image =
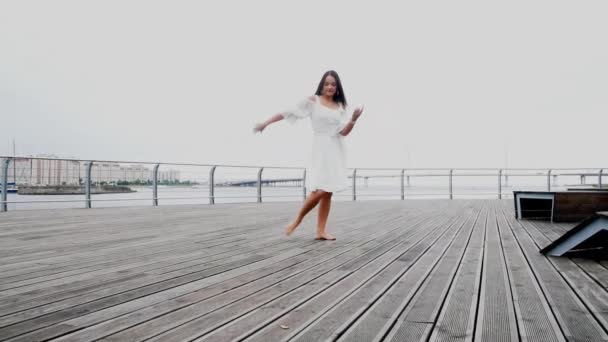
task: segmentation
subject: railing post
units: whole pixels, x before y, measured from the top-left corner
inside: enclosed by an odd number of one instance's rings
[[[357,168],[353,169],[353,174],[352,179],[353,177],[352,184],[352,195],[353,201],[356,201],[356,180]]]
[[[603,186],[602,183],[602,179],[603,169],[600,169],[598,179],[598,183],[600,190]]]
[[[580,181],[581,183],[579,184],[584,185],[585,183],[585,175],[581,174],[580,177]]]
[[[405,196],[404,185],[404,177],[405,169],[402,169],[401,172],[400,180],[401,184],[401,200],[404,200]]]
[[[498,199],[502,199],[502,174],[503,170],[501,169],[500,168],[498,175]]]
[[[10,160],[10,158],[7,158],[2,161],[2,190],[1,199],[0,212],[6,212],[8,209],[7,201],[8,185],[8,171]]]
[[[216,167],[215,165],[211,167],[209,175],[209,182],[208,180],[209,188],[209,204],[212,205],[215,203],[214,198],[214,174]]]
[[[306,190],[306,169],[303,170],[302,183],[303,195],[303,199],[305,202],[307,193]]]
[[[257,202],[260,203],[262,202],[262,173],[264,168],[262,167],[261,167],[258,172],[257,185]]]
[[[453,169],[450,169],[449,174],[449,199],[452,200],[453,198],[453,182],[452,184],[453,178]]]
[[[160,164],[156,164],[153,169],[153,206],[158,206],[158,171]]]
[[[551,191],[551,174],[552,170],[550,168],[547,173],[547,191]]]
[[[89,209],[91,208],[91,182],[92,184],[91,176],[93,163],[91,160],[87,165],[86,171],[85,184],[85,207]]]

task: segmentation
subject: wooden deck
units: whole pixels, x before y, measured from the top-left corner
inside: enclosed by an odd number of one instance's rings
[[[232,205],[60,210],[8,212],[0,215],[0,340],[15,341],[280,341],[285,340],[308,341],[608,341],[608,263],[542,256],[538,251],[573,225],[514,219],[512,200],[390,201],[334,202],[329,230],[339,238],[336,242],[313,241],[316,212],[312,213],[290,239],[282,235],[283,228],[296,211],[300,203],[236,204]]]

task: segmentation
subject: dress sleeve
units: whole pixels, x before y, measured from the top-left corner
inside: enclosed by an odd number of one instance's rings
[[[282,113],[283,116],[286,121],[293,123],[299,120],[310,117],[313,110],[313,106],[314,104],[313,100],[309,99],[310,98],[306,98],[299,102],[298,102],[295,108],[286,111]]]
[[[339,135],[341,131],[345,128],[348,123],[350,122],[352,114],[351,110],[348,106],[347,108],[342,110],[341,113],[341,117],[339,122],[336,128],[336,134]]]

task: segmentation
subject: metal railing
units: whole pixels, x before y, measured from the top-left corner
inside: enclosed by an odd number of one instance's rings
[[[128,200],[132,201],[151,200],[153,206],[159,206],[159,170],[160,166],[185,167],[209,167],[208,182],[208,196],[188,197],[167,197],[162,200],[201,199],[208,199],[208,204],[212,205],[216,203],[216,198],[252,198],[252,196],[217,196],[215,191],[217,186],[216,181],[216,171],[220,168],[240,168],[257,170],[256,193],[255,198],[258,203],[263,203],[263,174],[265,170],[298,170],[302,172],[301,186],[302,192],[300,196],[304,200],[307,194],[306,183],[306,169],[302,167],[200,164],[184,163],[172,163],[129,161],[89,160],[31,157],[20,157],[0,156],[2,160],[1,167],[2,171],[0,211],[7,211],[9,203],[71,202],[84,202],[84,208],[91,208],[94,201],[115,201]],[[401,201],[414,196],[421,196],[442,195],[442,193],[424,193],[406,194],[405,188],[410,186],[411,179],[416,178],[441,177],[448,177],[448,182],[445,195],[450,199],[454,199],[454,177],[497,177],[496,192],[478,193],[474,194],[492,195],[502,200],[504,191],[503,178],[507,182],[510,177],[532,176],[537,177],[546,177],[546,191],[552,191],[552,180],[559,176],[579,176],[581,184],[586,184],[586,177],[593,177],[597,176],[599,189],[603,187],[602,181],[604,168],[555,168],[551,169],[477,168],[353,168],[350,177],[352,181],[351,191],[352,201],[356,201],[360,197],[386,196],[386,194],[368,194],[358,193],[357,182],[364,179],[365,183],[370,179],[393,178],[399,178]],[[78,163],[78,176],[83,175],[84,179],[81,185],[80,178],[78,184],[84,187],[84,198],[79,200],[27,201],[8,201],[6,190],[8,185],[9,164],[18,161],[28,160],[65,161]],[[94,182],[92,172],[94,166],[109,163],[147,165],[151,167],[151,178],[152,196],[148,199],[93,199],[91,188]],[[391,174],[366,174],[363,172],[387,172]],[[273,196],[277,197],[297,197],[295,196]],[[458,193],[458,195],[466,195],[469,193]],[[264,197],[274,197],[268,194]],[[338,196],[350,196],[344,194]]]

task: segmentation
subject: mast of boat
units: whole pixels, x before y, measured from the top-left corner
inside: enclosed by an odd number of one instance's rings
[[[13,137],[13,165],[14,183],[16,187],[16,185],[16,151],[15,144],[15,140]]]
[[[504,176],[505,182],[505,186],[507,187],[509,186],[508,181],[508,142],[505,142],[504,147],[505,165],[505,172]]]

